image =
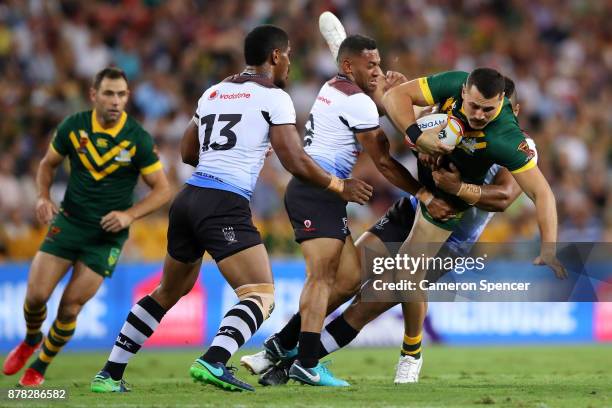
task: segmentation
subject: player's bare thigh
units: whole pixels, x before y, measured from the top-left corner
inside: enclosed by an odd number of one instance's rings
[[[47,302],[54,289],[72,265],[72,261],[44,252],[38,251],[33,260],[29,272],[26,296],[26,302],[29,307],[34,308],[40,308]]]
[[[104,280],[103,276],[95,272],[82,262],[78,261],[75,265],[70,279],[63,293],[58,310],[58,319],[61,321],[71,321],[75,320],[82,308],[97,292]]]
[[[399,256],[407,255],[427,258],[435,256],[450,236],[452,232],[441,228],[429,222],[422,214],[420,206],[419,205],[413,226],[409,235],[398,251]],[[421,287],[417,284],[425,277],[426,270],[423,267],[416,271],[406,271],[398,270],[396,274],[396,279],[399,280],[405,279],[415,282],[417,288]],[[411,296],[406,301],[426,301],[425,292],[418,290],[408,292]]]
[[[188,293],[193,287],[199,275],[202,262],[201,258],[192,263],[184,263],[176,260],[167,254],[165,259],[161,281],[159,286],[155,289],[151,295],[164,309],[169,310],[180,298]]]
[[[263,244],[257,244],[221,260],[217,264],[222,274],[231,287],[235,289],[243,285],[261,283],[273,283],[273,278],[268,255],[266,250]]]
[[[341,253],[345,244],[343,241],[333,238],[317,238],[304,241],[300,244],[306,263],[307,280],[312,279],[330,284],[333,284],[339,267]]]
[[[352,297],[358,292],[362,282],[362,262],[365,263],[364,271],[371,270],[371,260],[372,256],[387,256],[388,252],[383,242],[375,235],[369,232],[364,232],[354,244],[351,236],[347,237],[340,257],[340,261],[332,294],[330,295],[329,308],[330,312]]]

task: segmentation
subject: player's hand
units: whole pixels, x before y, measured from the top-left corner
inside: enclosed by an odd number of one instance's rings
[[[406,77],[402,74],[398,72],[394,71],[387,71],[386,75],[385,76],[385,83],[383,89],[384,92],[386,92],[394,87],[399,85],[408,81]]]
[[[53,218],[59,211],[57,207],[50,199],[41,197],[37,200],[36,207],[36,215],[39,223],[44,224],[49,224]]]
[[[547,265],[554,271],[555,275],[558,279],[565,279],[569,276],[565,268],[554,254],[553,252],[542,252],[539,256],[534,259],[533,264],[536,265]]]
[[[130,226],[133,221],[134,221],[134,217],[126,212],[122,211],[112,211],[104,216],[101,221],[100,224],[105,231],[115,233],[120,231]]]
[[[424,165],[428,167],[432,170],[435,170],[437,165],[437,157],[433,155],[422,153],[418,153],[418,160]]]
[[[448,221],[456,216],[456,212],[454,208],[444,200],[438,198],[434,198],[429,204],[426,208],[430,215],[435,219],[441,221]]]
[[[358,179],[349,178],[343,180],[344,184],[343,190],[339,195],[346,201],[355,202],[361,205],[365,204],[371,198],[373,191],[373,187],[363,181]]]
[[[461,187],[461,179],[459,171],[453,163],[450,163],[450,171],[444,168],[445,167],[440,167],[432,172],[433,179],[437,187],[446,192],[450,194],[456,195],[459,191]]]
[[[429,154],[446,154],[451,153],[455,146],[448,146],[444,144],[439,140],[438,136],[441,131],[446,127],[446,121],[437,126],[431,129],[424,131],[418,138],[416,142],[416,148],[418,152]]]

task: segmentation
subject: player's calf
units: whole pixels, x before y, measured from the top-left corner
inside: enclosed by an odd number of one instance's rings
[[[235,291],[240,301],[226,313],[210,348],[191,366],[190,373],[194,380],[205,382],[226,389],[233,390],[237,388],[243,390],[251,390],[249,385],[235,378],[232,372],[225,367],[231,356],[258,330],[261,325],[270,315],[274,307],[274,287],[272,283],[263,283],[259,284],[249,284],[238,287]]]

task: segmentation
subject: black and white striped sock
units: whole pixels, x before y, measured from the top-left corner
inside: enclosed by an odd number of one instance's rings
[[[220,362],[225,365],[230,358],[241,346],[245,344],[258,329],[264,320],[261,309],[255,302],[255,300],[247,298],[234,305],[226,314],[221,322],[220,327],[209,349],[200,358],[209,363],[216,363]]]
[[[129,360],[139,351],[141,347],[154,332],[166,312],[149,294],[136,303],[132,308],[116,340],[106,364],[103,370],[108,372],[114,380],[118,380],[122,378],[126,367]]]
[[[359,333],[359,331],[355,329],[345,320],[342,314],[327,324],[321,334],[320,340],[319,359],[349,344]]]

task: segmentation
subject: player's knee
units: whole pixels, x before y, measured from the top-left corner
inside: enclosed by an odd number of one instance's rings
[[[335,284],[335,277],[337,272],[338,266],[338,259],[333,258],[329,257],[309,261],[309,266],[307,272],[307,279],[315,280],[315,281],[331,285]]]
[[[359,280],[352,282],[346,282],[341,280],[334,283],[334,290],[340,298],[347,299],[351,298],[359,291],[361,282]]]
[[[67,302],[61,302],[59,308],[57,317],[59,321],[65,322],[75,321],[83,306],[83,303],[76,301],[71,301]]]
[[[26,296],[25,302],[29,310],[38,310],[43,307],[46,303],[48,299],[48,295],[37,291],[33,291],[35,292],[29,293]]]
[[[168,310],[173,307],[184,294],[183,288],[170,288],[165,285],[160,285],[150,294],[164,309]]]
[[[235,289],[236,294],[241,301],[248,299],[253,301],[260,309],[265,320],[270,316],[274,308],[274,284],[270,283],[265,283],[261,284],[249,284],[241,286]]]

